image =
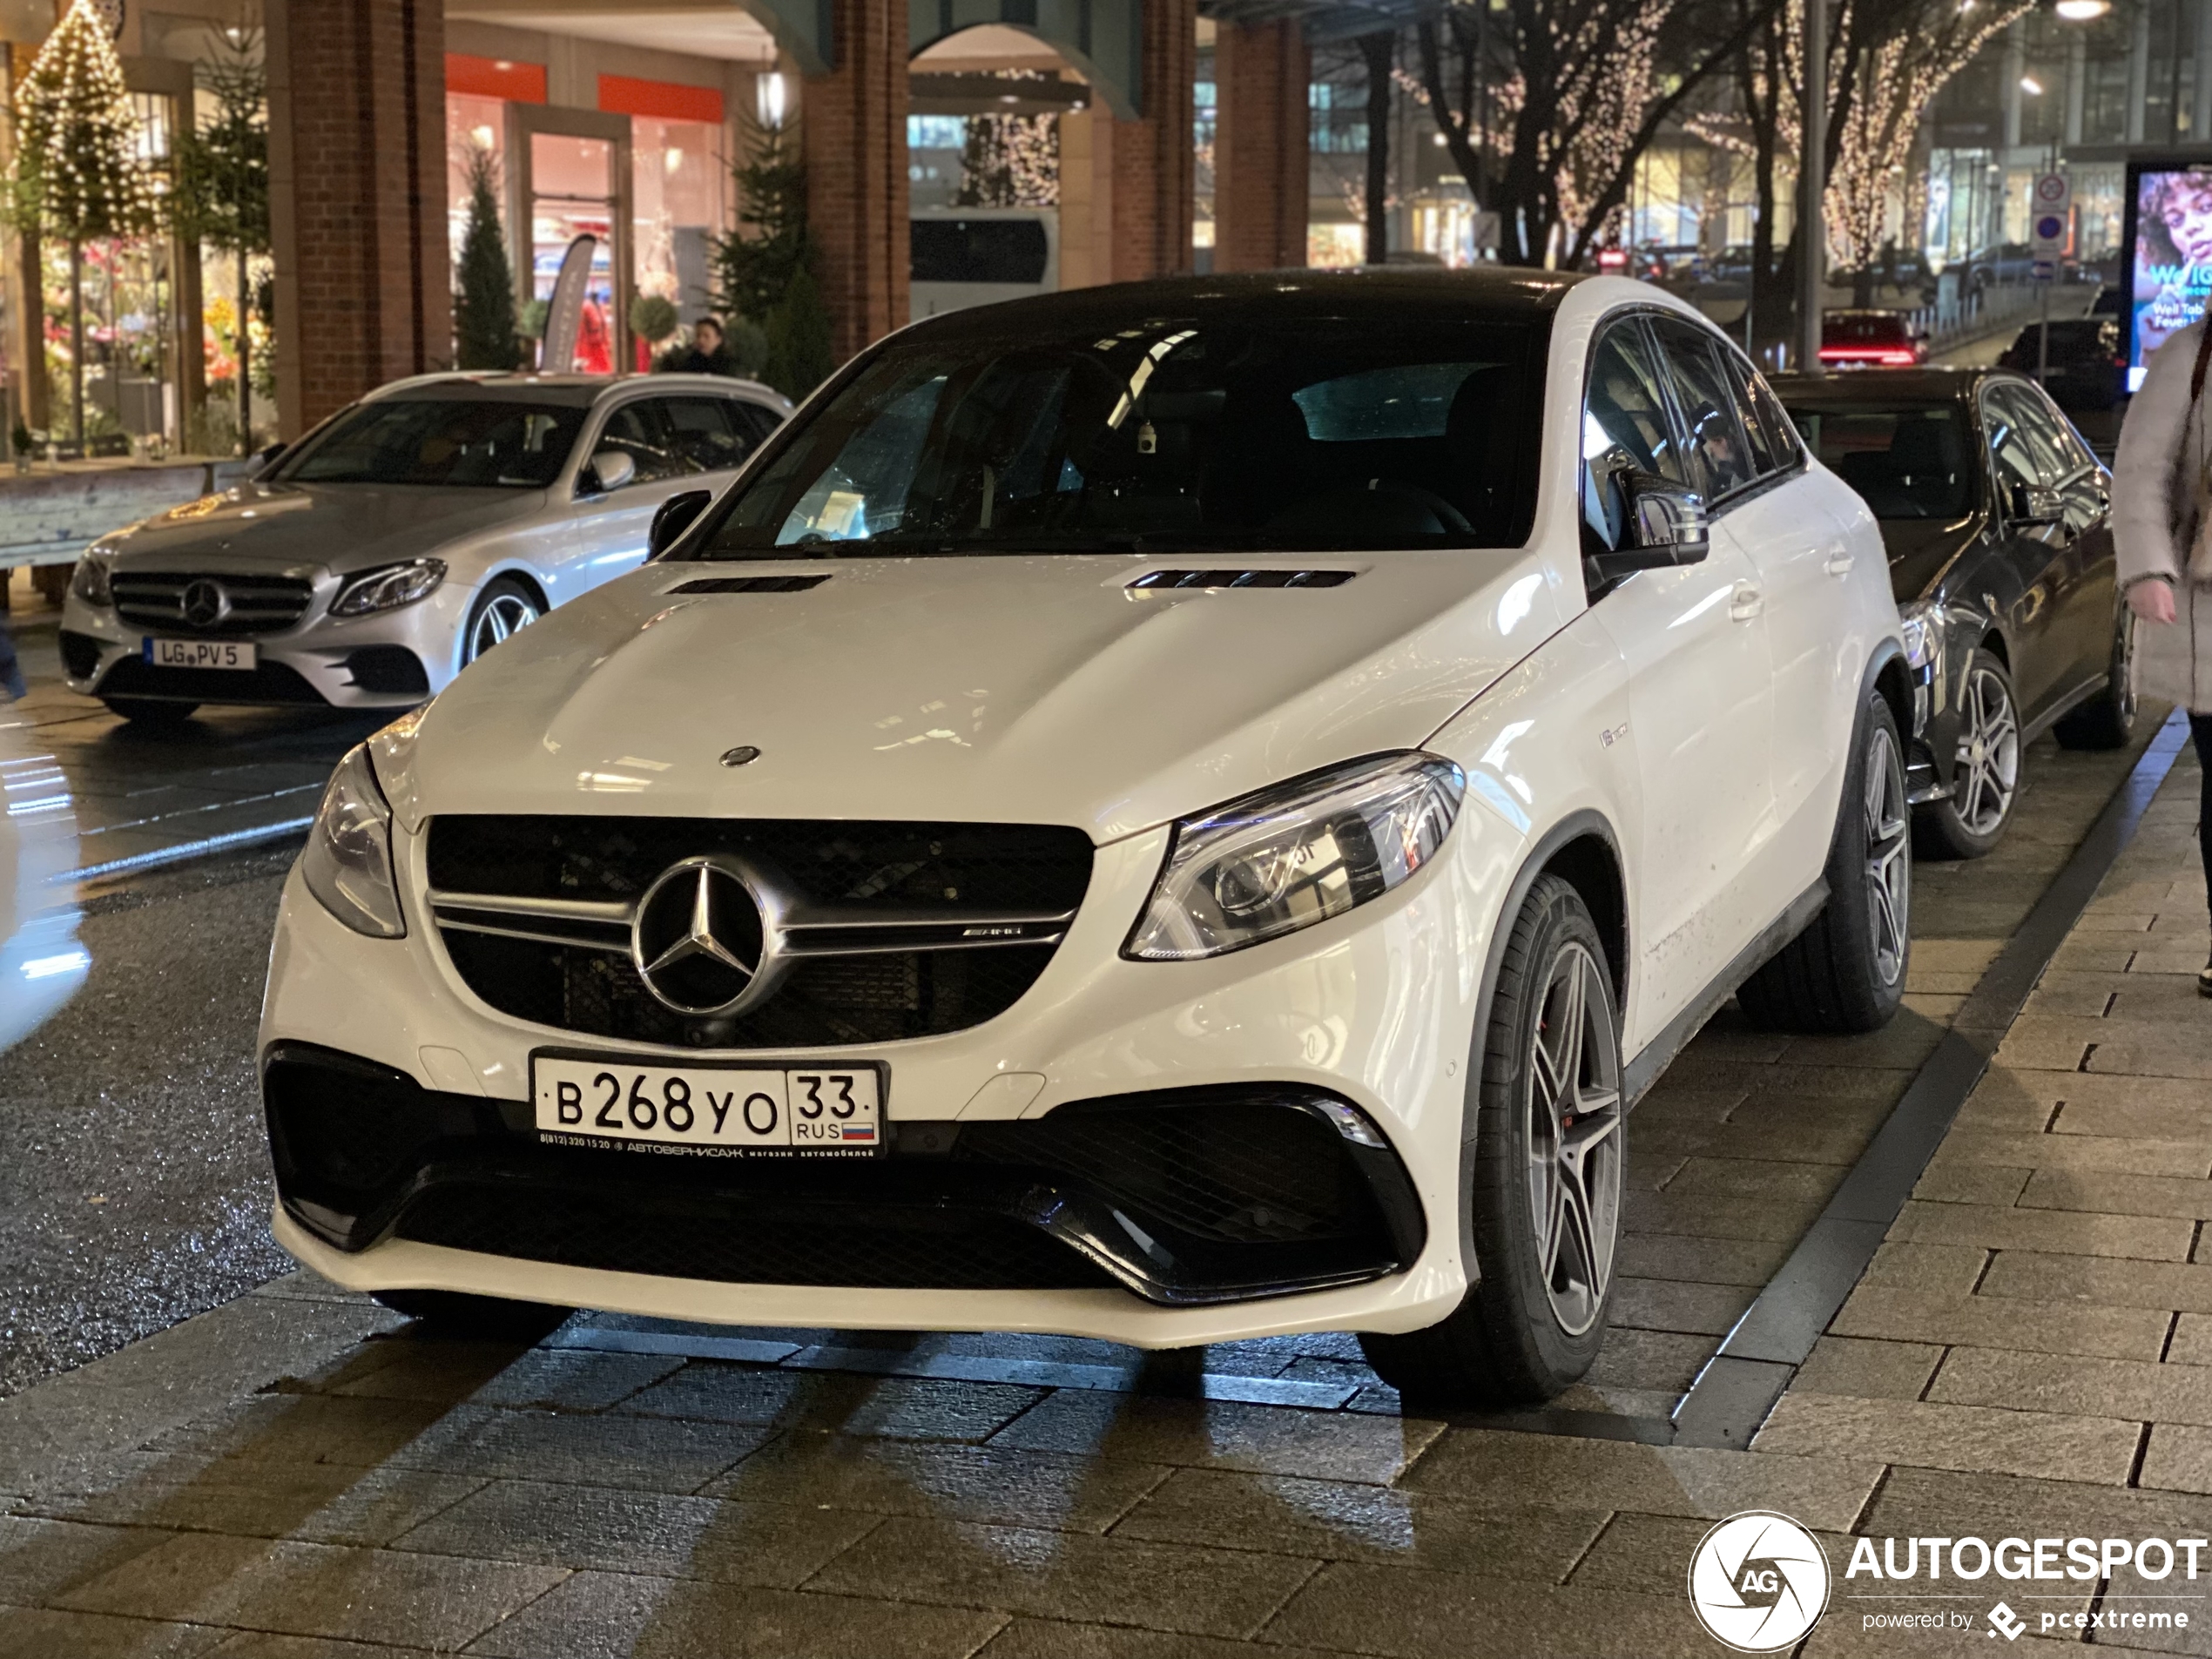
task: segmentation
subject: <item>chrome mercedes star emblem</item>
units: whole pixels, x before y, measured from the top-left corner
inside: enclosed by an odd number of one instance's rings
[[[223,620],[230,611],[231,603],[227,592],[220,583],[208,578],[198,578],[187,583],[182,592],[180,602],[184,621],[197,628],[211,627]]]
[[[634,965],[650,992],[666,1007],[691,1016],[731,1015],[769,988],[763,970],[766,942],[762,907],[745,876],[713,859],[694,857],[671,867],[649,888],[633,917],[631,952]]]

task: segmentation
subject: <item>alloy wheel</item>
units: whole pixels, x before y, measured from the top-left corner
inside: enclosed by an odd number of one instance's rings
[[[472,662],[516,631],[537,619],[539,613],[528,598],[518,593],[501,593],[493,597],[483,608],[472,624],[469,645],[469,660]]]
[[[1550,967],[1527,1066],[1527,1190],[1539,1264],[1554,1318],[1568,1334],[1579,1337],[1602,1316],[1613,1269],[1622,1190],[1620,1066],[1609,996],[1600,965],[1582,944],[1563,943]]]
[[[1962,702],[1953,790],[1954,809],[1962,826],[1975,837],[1993,836],[2005,823],[2016,794],[2020,766],[2020,730],[2009,691],[2001,675],[1979,665],[1969,675]]]
[[[1903,972],[1909,937],[1911,887],[1910,822],[1905,795],[1903,767],[1894,737],[1885,727],[1876,730],[1866,758],[1864,806],[1869,921],[1877,971],[1884,985],[1894,985]]]

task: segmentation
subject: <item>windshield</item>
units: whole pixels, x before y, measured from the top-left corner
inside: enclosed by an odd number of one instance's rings
[[[1521,485],[1524,442],[1533,463],[1534,401],[1527,388],[1529,331],[1525,325],[1449,323],[1413,328],[1383,320],[1310,320],[1275,327],[1163,319],[1070,338],[1009,328],[1000,338],[890,343],[826,404],[811,413],[766,468],[744,485],[695,556],[718,558],[874,553],[1065,552],[1516,545],[1527,534]]]
[[[1905,408],[1791,409],[1791,414],[1813,450],[1865,499],[1878,520],[1958,519],[1970,510],[1969,438],[1962,410],[1954,402]]]
[[[558,475],[589,411],[584,408],[537,401],[500,401],[470,399],[387,399],[364,403],[341,415],[280,463],[273,478],[281,482],[521,488],[547,488]]]

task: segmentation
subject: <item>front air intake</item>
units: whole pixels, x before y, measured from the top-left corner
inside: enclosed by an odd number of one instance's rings
[[[668,590],[669,595],[787,593],[808,590],[826,582],[830,577],[825,573],[695,578]]]
[[[1244,588],[1332,588],[1350,582],[1358,572],[1341,570],[1303,570],[1261,569],[1258,570],[1167,570],[1149,571],[1126,584],[1130,590]]]

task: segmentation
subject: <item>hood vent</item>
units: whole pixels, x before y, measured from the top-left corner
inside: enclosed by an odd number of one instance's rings
[[[830,579],[826,573],[698,578],[683,583],[667,591],[669,595],[773,593],[801,592],[817,587]]]
[[[1167,570],[1150,571],[1126,584],[1131,590],[1241,588],[1331,588],[1348,583],[1358,573],[1351,570],[1263,569],[1259,570]]]

